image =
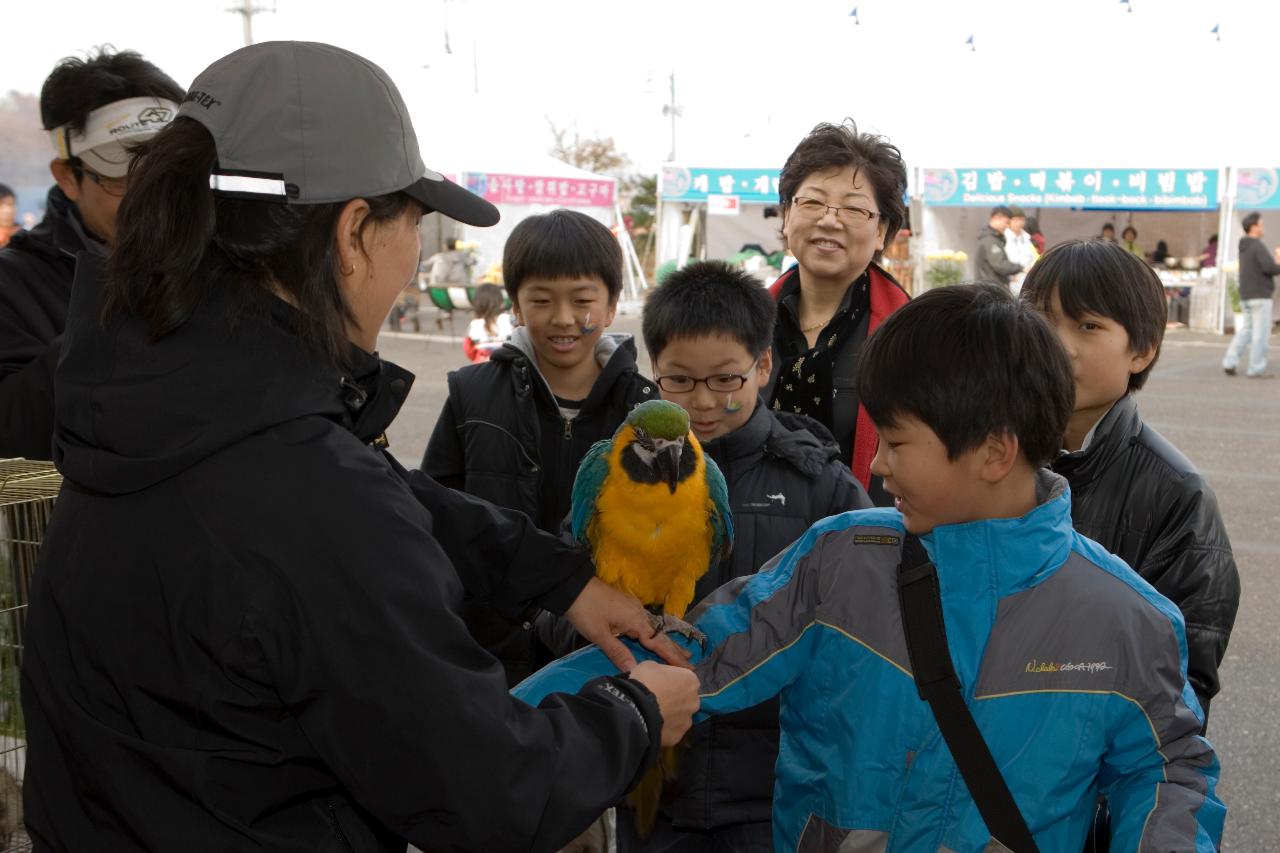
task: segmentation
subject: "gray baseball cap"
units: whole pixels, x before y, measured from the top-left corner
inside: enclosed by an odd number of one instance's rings
[[[218,60],[196,78],[177,114],[199,121],[213,136],[219,160],[210,181],[214,192],[228,196],[302,204],[332,203],[402,191],[432,210],[473,226],[492,226],[500,220],[495,206],[424,166],[409,113],[395,85],[380,67],[353,53],[330,45],[302,42],[268,42],[245,47]]]

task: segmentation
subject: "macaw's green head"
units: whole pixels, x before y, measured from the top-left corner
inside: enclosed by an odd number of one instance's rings
[[[676,404],[660,400],[649,400],[635,407],[626,418],[625,425],[631,427],[634,438],[622,453],[623,466],[630,478],[639,482],[653,484],[665,482],[674,494],[679,482],[692,474],[696,466],[696,453],[686,446],[689,429],[688,413]]]

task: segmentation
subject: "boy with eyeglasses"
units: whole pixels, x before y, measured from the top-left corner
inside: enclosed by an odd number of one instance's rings
[[[870,507],[871,500],[840,457],[840,447],[824,426],[807,416],[771,411],[758,397],[770,377],[775,304],[768,291],[748,274],[719,262],[694,263],[672,274],[647,298],[641,327],[661,396],[689,411],[691,430],[725,476],[735,523],[735,542],[731,556],[701,578],[695,591],[695,602],[734,578],[750,575],[797,539],[817,520],[849,510]],[[770,701],[758,707],[704,722],[690,733],[678,766],[679,777],[651,835],[641,840],[627,812],[619,812],[619,852],[678,849],[683,852],[730,850],[748,853],[772,851],[772,797],[779,738],[777,701]]]
[[[155,135],[171,121],[185,95],[181,86],[135,52],[103,50],[83,60],[72,56],[61,61],[44,82],[40,96],[41,122],[50,135],[55,155],[49,167],[56,184],[49,192],[44,220],[32,230],[17,233],[0,252],[0,457],[50,458],[53,427],[53,380],[79,252],[104,255],[115,234],[116,214],[126,189],[133,145]]]

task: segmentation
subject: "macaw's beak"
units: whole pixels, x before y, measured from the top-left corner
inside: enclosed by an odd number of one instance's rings
[[[657,439],[654,443],[656,452],[655,465],[656,470],[669,487],[672,493],[677,489],[680,463],[684,442],[682,438],[674,440]]]

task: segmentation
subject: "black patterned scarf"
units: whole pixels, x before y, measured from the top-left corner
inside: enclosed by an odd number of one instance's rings
[[[846,301],[819,334],[814,346],[798,356],[783,362],[776,382],[772,404],[773,410],[808,415],[829,426],[833,423],[833,401],[835,392],[833,378],[834,363],[843,342],[855,334],[863,315],[869,308],[869,277],[865,274],[852,284]]]

